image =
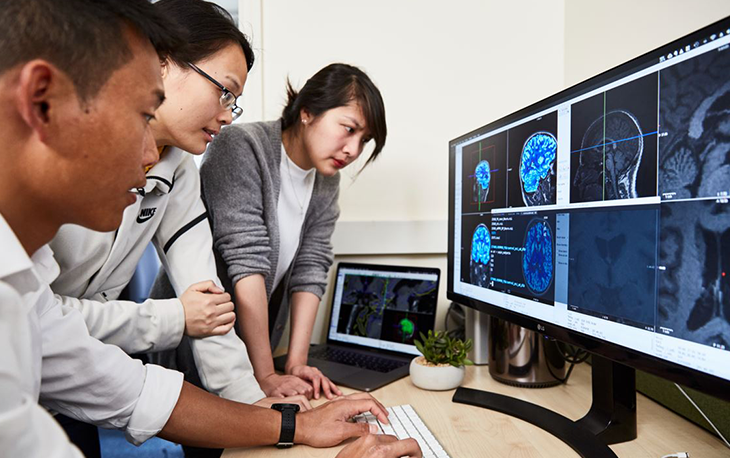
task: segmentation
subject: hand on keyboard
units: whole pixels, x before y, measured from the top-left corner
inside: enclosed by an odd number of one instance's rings
[[[353,418],[359,423],[367,423],[377,426],[380,434],[394,435],[399,439],[413,438],[417,441],[422,451],[424,458],[449,458],[449,456],[434,436],[415,411],[410,405],[405,405],[387,408],[390,424],[384,424],[371,414],[366,412]]]
[[[364,436],[378,431],[378,427],[373,425],[352,423],[348,420],[357,415],[367,412],[383,424],[390,423],[385,409],[377,400],[367,393],[359,393],[351,395],[344,396],[297,415],[297,427],[295,433],[294,442],[317,447],[329,447],[339,444],[345,440],[353,437]]]
[[[338,454],[336,458],[399,458],[403,457],[420,458],[423,456],[420,448],[417,442],[413,439],[398,440],[396,437],[388,435],[374,435],[370,434],[362,437],[347,446]]]

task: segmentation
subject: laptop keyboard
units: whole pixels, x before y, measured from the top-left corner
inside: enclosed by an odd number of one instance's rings
[[[416,440],[421,448],[424,458],[450,458],[447,453],[440,444],[412,407],[411,405],[403,405],[386,408],[390,415],[388,417],[390,424],[386,425],[379,422],[376,417],[369,412],[353,417],[356,422],[375,424],[379,429],[379,434],[388,434],[393,435],[401,439],[412,438]]]
[[[410,363],[406,361],[400,361],[388,359],[373,355],[367,355],[362,353],[349,351],[341,349],[328,347],[322,347],[311,350],[310,356],[319,359],[376,371],[383,373],[387,373]]]

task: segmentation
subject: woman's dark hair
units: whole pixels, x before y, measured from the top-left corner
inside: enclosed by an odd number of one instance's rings
[[[357,67],[340,63],[333,63],[320,70],[306,82],[303,88],[298,92],[292,88],[291,82],[287,81],[287,90],[288,100],[282,114],[282,130],[293,126],[297,129],[301,121],[300,116],[301,110],[305,109],[315,117],[331,109],[344,106],[353,101],[358,102],[362,110],[369,130],[375,143],[374,151],[368,159],[363,168],[376,159],[382,150],[386,140],[387,132],[384,103],[379,90],[365,73]]]
[[[229,13],[223,8],[211,2],[200,0],[161,0],[153,4],[156,10],[180,25],[187,33],[187,43],[185,47],[173,51],[167,57],[179,67],[187,69],[189,63],[194,63],[202,61],[231,44],[239,44],[244,54],[249,72],[254,64],[254,55],[248,38],[240,31]]]

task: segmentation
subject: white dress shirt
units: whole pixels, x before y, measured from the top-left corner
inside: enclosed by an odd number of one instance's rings
[[[3,255],[0,272],[0,451],[18,450],[8,456],[18,457],[81,456],[68,442],[59,426],[37,403],[49,409],[83,421],[105,427],[124,430],[129,441],[137,445],[157,434],[165,425],[177,402],[183,382],[182,374],[152,365],[145,365],[129,357],[118,347],[104,344],[90,336],[82,316],[76,309],[62,305],[50,289],[49,284],[59,271],[50,249],[45,245],[29,259],[22,246],[4,218],[0,214],[0,251]]]
[[[30,313],[20,294],[5,279],[29,275],[33,264],[0,214],[0,245],[3,259],[0,265],[0,446],[3,456],[31,458],[82,458],[80,451],[70,442],[58,423],[37,403],[40,387],[40,364],[32,364],[41,358],[41,343],[31,337],[38,328],[37,316]]]

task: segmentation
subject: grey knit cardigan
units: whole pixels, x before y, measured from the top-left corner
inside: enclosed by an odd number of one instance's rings
[[[281,179],[280,170],[282,132],[280,119],[276,121],[233,125],[224,129],[209,146],[200,168],[202,196],[207,207],[212,229],[218,273],[225,289],[233,295],[233,287],[240,279],[253,274],[264,275],[268,299],[272,298],[274,278],[278,262],[280,233],[277,217],[277,210]],[[333,262],[333,253],[331,239],[339,213],[338,201],[340,176],[325,177],[317,172],[312,195],[302,228],[299,246],[292,264],[278,288],[284,288],[280,307],[268,310],[277,314],[272,331],[271,344],[274,349],[280,340],[289,312],[288,299],[292,293],[303,291],[311,292],[321,298],[325,292],[327,273]]]

